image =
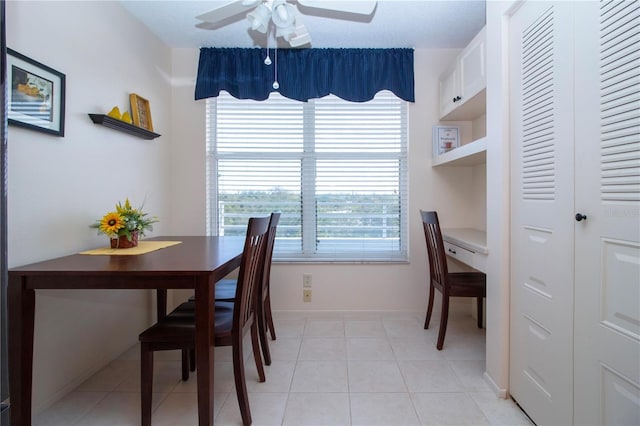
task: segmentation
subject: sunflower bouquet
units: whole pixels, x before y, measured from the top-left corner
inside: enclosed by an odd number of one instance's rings
[[[157,217],[151,217],[142,211],[142,207],[137,208],[133,208],[128,198],[127,198],[124,204],[118,202],[115,206],[116,210],[108,213],[89,227],[98,230],[98,234],[104,234],[113,239],[118,239],[123,236],[130,242],[133,240],[137,241],[138,236],[144,236],[145,231],[153,229],[152,224],[158,222]]]

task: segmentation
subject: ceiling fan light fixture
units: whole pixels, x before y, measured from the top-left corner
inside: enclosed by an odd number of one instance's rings
[[[252,11],[247,14],[247,19],[250,23],[252,29],[258,31],[262,33],[266,33],[268,28],[271,17],[271,10],[265,4],[261,4]]]
[[[271,18],[274,23],[275,27],[281,28],[292,27],[295,22],[295,8],[284,0],[275,0],[272,6],[272,10],[273,10]]]

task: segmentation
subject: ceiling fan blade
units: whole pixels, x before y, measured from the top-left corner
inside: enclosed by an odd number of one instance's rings
[[[199,15],[195,18],[203,21],[213,23],[220,22],[239,14],[247,12],[259,4],[260,2],[249,1],[245,0],[236,0]]]
[[[377,1],[373,0],[344,0],[340,1],[326,0],[297,0],[299,4],[306,7],[336,11],[357,14],[370,15],[376,7]]]

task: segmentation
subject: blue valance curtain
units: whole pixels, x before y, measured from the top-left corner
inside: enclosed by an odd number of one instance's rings
[[[303,101],[332,94],[349,101],[362,102],[370,100],[381,90],[390,90],[400,98],[411,102],[415,102],[414,85],[414,70],[413,49],[284,49],[270,50],[271,65],[264,64],[268,49],[250,48],[201,48],[195,92],[195,100],[218,96],[221,90],[225,90],[235,97],[241,99],[266,100],[274,89],[273,84],[276,79],[276,72],[279,85],[278,93],[288,98]]]

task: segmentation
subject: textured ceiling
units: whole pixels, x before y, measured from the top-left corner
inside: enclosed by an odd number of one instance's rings
[[[322,48],[385,48],[402,47],[425,48],[463,48],[485,24],[485,0],[455,0],[437,1],[433,0],[379,0],[373,16],[364,18],[353,15],[351,20],[342,15],[325,11],[318,14],[317,10],[297,8],[302,20],[307,27],[312,39],[311,47]],[[121,0],[124,7],[169,46],[174,48],[203,47],[267,47],[266,35],[250,30],[248,22],[242,15],[228,21],[227,25],[206,29],[195,27],[200,21],[194,17],[224,4],[229,1],[207,1]],[[275,45],[272,39],[268,46]],[[288,47],[280,43],[279,47]]]

